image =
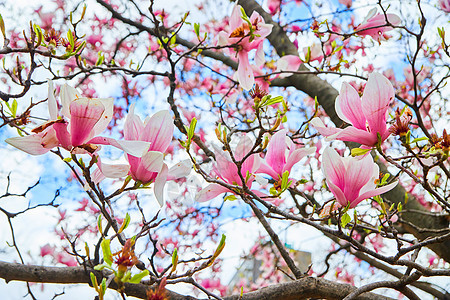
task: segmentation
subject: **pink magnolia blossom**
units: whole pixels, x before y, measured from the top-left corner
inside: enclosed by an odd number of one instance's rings
[[[372,73],[369,77],[362,98],[360,98],[357,91],[349,84],[344,81],[339,95],[336,99],[335,106],[336,112],[339,117],[346,122],[352,125],[342,129],[326,127],[322,121],[316,117],[310,122],[319,132],[330,140],[338,140],[355,142],[370,147],[376,145],[378,141],[377,135],[380,135],[382,142],[390,135],[386,121],[388,108],[395,95],[392,84],[382,75],[378,73]]]
[[[281,2],[281,0],[268,0],[267,3],[268,8],[271,15],[273,15],[277,14],[280,10]]]
[[[291,139],[287,137],[287,130],[283,129],[274,134],[269,142],[266,157],[257,171],[257,173],[264,173],[270,175],[273,179],[277,180],[281,179],[282,175],[286,171],[290,172],[293,166],[301,160],[306,155],[314,153],[316,149],[315,147],[307,148],[299,148],[297,149]]]
[[[251,50],[256,49],[255,62],[260,67],[264,62],[263,40],[271,33],[273,25],[265,23],[262,17],[255,11],[254,11],[250,17],[251,25],[242,19],[242,6],[236,5],[233,10],[230,19],[230,27],[232,32],[219,32],[218,45],[228,45],[238,43],[238,46],[234,49],[237,53],[239,63],[237,72],[238,76],[238,80],[242,87],[247,90],[251,89],[254,83],[254,75],[250,64],[248,55]],[[250,26],[251,26],[253,32],[252,36],[250,36]]]
[[[214,173],[222,180],[226,183],[233,185],[244,185],[239,175],[238,169],[235,163],[233,162],[229,153],[215,146],[215,156],[216,162],[213,168]],[[202,202],[207,201],[223,193],[231,191],[227,188],[218,184],[212,183],[207,186],[196,195],[196,201]],[[252,174],[259,168],[260,162],[260,157],[256,154],[252,154],[242,163],[240,175],[245,179],[247,177],[247,173]],[[234,152],[234,157],[236,161],[240,161],[249,153],[253,146],[253,144],[249,137],[243,136],[239,141]],[[254,176],[250,176],[250,179],[245,183],[250,188],[255,178]]]
[[[300,58],[296,55],[286,55],[282,57],[277,61],[277,67],[276,72],[286,72],[288,73],[280,74],[279,77],[282,78],[287,77],[292,75],[293,74],[288,72],[293,72],[297,71],[302,62]]]
[[[340,3],[344,5],[348,7],[346,8],[350,8],[352,5],[352,1],[354,0],[339,0],[339,4]]]
[[[61,89],[61,115],[58,115],[58,106],[53,93],[53,84],[49,80],[49,86],[48,107],[51,120],[32,130],[35,134],[22,137],[7,138],[6,142],[19,149],[30,154],[35,155],[43,154],[55,147],[60,146],[69,151],[77,153],[85,153],[88,145],[92,143],[91,139],[105,130],[113,114],[113,99],[93,99],[81,97],[79,92],[75,89],[65,84]]]
[[[324,58],[324,54],[328,56],[329,55],[331,54],[332,50],[332,46],[328,43],[324,45],[323,46],[317,43],[313,43],[310,47],[305,47],[303,48],[303,52],[306,60],[307,57],[308,59],[308,51],[309,53],[309,62],[316,60],[320,63],[323,59]]]
[[[445,12],[450,13],[450,0],[439,0],[439,4],[441,9]]]
[[[366,18],[356,29],[358,35],[368,35],[375,39],[375,40],[380,41],[383,37],[383,32],[389,31],[394,28],[390,26],[396,26],[400,24],[401,20],[396,14],[376,14],[376,9],[371,10]],[[387,23],[388,20],[389,26],[385,26]]]
[[[173,138],[174,125],[170,113],[166,110],[158,112],[151,117],[142,122],[138,115],[134,115],[134,104],[131,106],[124,125],[124,136],[127,141],[144,141],[150,143],[148,151],[141,157],[137,157],[131,154],[127,154],[127,159],[130,166],[129,173],[135,181],[139,181],[146,184],[154,181],[155,196],[161,206],[164,204],[163,194],[163,190],[168,177],[169,170],[163,159],[166,152]]]
[[[373,161],[372,156],[367,155],[362,158],[354,157],[350,157],[342,158],[333,148],[326,148],[323,153],[322,160],[322,169],[325,176],[327,185],[336,198],[337,202],[344,207],[348,205],[353,208],[362,201],[369,198],[386,192],[394,188],[398,182],[393,183],[377,188],[375,182],[379,177],[379,168]]]

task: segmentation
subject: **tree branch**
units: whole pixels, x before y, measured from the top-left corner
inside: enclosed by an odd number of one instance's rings
[[[224,300],[259,300],[263,299],[268,300],[275,300],[282,299],[286,300],[303,299],[314,297],[318,297],[324,299],[341,299],[358,289],[350,285],[334,282],[320,278],[307,277],[296,281],[269,286],[253,292],[245,293],[241,299],[239,295],[225,297]],[[3,278],[7,282],[14,280],[18,281],[48,283],[59,283],[63,284],[80,283],[90,284],[90,271],[95,274],[99,283],[103,277],[101,273],[90,268],[78,267],[53,267],[30,265],[24,265],[17,263],[11,263],[0,261],[0,278]],[[129,296],[145,299],[147,291],[150,287],[145,284],[132,284],[126,283],[124,293]],[[365,293],[355,298],[363,300],[392,300],[392,298],[385,297],[374,293]],[[198,300],[194,297],[181,295],[166,289],[169,300]],[[116,289],[118,288],[113,280],[108,288]]]

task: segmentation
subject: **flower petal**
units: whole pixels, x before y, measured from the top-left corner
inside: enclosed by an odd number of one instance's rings
[[[168,110],[164,110],[154,114],[148,121],[146,121],[144,130],[141,133],[139,140],[146,141],[151,143],[150,150],[164,152],[166,151],[173,137],[174,126],[172,118]]]
[[[85,143],[92,144],[109,145],[113,146],[122,150],[126,153],[136,157],[142,157],[146,153],[147,153],[150,146],[150,143],[143,141],[135,141],[117,140],[112,138],[104,137],[95,137]]]
[[[52,120],[56,120],[57,118],[58,108],[56,100],[54,94],[54,88],[52,80],[48,80],[48,106],[50,118]]]
[[[96,98],[91,100],[96,100],[100,101],[103,105],[104,107],[104,111],[101,116],[97,123],[94,125],[93,132],[93,136],[95,136],[100,134],[105,130],[112,119],[113,115],[114,105],[113,103],[114,99],[112,98]]]
[[[141,159],[141,163],[146,170],[150,172],[159,172],[164,164],[163,159],[163,155],[161,152],[155,151],[150,151],[143,155]]]
[[[187,177],[190,173],[192,169],[192,162],[187,159],[180,162],[173,166],[169,169],[168,178],[168,180],[179,179],[177,178]]]
[[[15,137],[6,139],[5,142],[29,154],[34,155],[40,155],[46,153],[54,147],[57,147],[59,144],[57,137],[56,139],[56,134],[53,128],[49,127],[50,128],[40,133],[21,137]]]
[[[248,52],[244,50],[242,50],[238,52],[239,61],[237,73],[238,77],[238,80],[243,89],[248,90],[249,90],[253,87],[254,83],[254,78],[253,71],[250,65],[248,57]]]
[[[75,147],[84,144],[87,139],[93,136],[93,129],[95,125],[99,120],[103,113],[105,109],[101,101],[94,99],[83,98],[79,98],[70,104],[70,112],[71,116],[70,125],[71,125],[70,129],[72,145]]]
[[[356,90],[352,86],[345,82],[342,85],[339,96],[336,98],[335,107],[337,115],[344,121],[352,125],[357,128],[362,130],[366,130],[366,119],[364,114],[362,108],[361,100]]]
[[[288,157],[285,165],[282,171],[284,173],[286,170],[290,172],[292,167],[297,163],[303,158],[308,155],[311,154],[315,153],[316,149],[316,147],[311,147],[309,148],[300,148],[295,150],[291,153],[290,153]]]
[[[125,121],[124,128],[124,138],[127,140],[138,140],[140,135],[140,133],[144,131],[144,125],[140,118],[136,115],[134,113],[135,103],[134,103],[130,105],[128,113]]]
[[[392,183],[366,192],[357,197],[353,202],[351,202],[350,208],[352,208],[354,207],[362,201],[369,198],[382,194],[393,189],[398,183],[398,181]]]
[[[161,207],[165,204],[164,197],[164,187],[167,180],[168,172],[168,168],[166,164],[163,164],[163,165],[156,178],[155,177],[154,189],[154,193],[156,198],[158,202]]]
[[[199,202],[204,202],[212,199],[223,193],[225,193],[231,191],[221,185],[215,184],[210,184],[196,194],[195,200]]]
[[[63,116],[69,119],[70,119],[70,106],[71,102],[79,98],[81,94],[74,88],[66,84],[64,84],[61,88],[60,92],[61,106],[62,104],[61,112]]]
[[[366,117],[371,133],[375,135],[378,133],[383,136],[387,130],[386,117],[390,102],[394,99],[395,93],[392,85],[388,79],[379,73],[374,72],[370,75],[362,97],[362,106],[363,112]]]
[[[286,148],[286,129],[283,129],[274,134],[270,140],[265,160],[267,163],[277,174],[282,175],[284,167],[286,163],[286,154],[285,156]]]

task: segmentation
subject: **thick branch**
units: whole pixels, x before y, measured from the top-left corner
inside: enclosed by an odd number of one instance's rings
[[[326,299],[341,299],[357,289],[350,285],[330,281],[325,279],[308,277],[295,281],[271,286],[252,292],[247,293],[240,299],[245,300],[275,300],[282,299],[286,300],[303,299],[314,297]],[[14,280],[18,281],[67,284],[76,283],[90,283],[90,272],[94,272],[97,278],[101,282],[102,274],[89,268],[77,267],[53,267],[26,265],[4,262],[0,261],[0,278],[3,278],[7,282]],[[125,293],[126,295],[144,299],[149,286],[144,284],[125,284]],[[194,297],[181,295],[171,291],[167,290],[168,295],[170,300],[197,300]],[[371,293],[366,293],[361,295],[357,299],[364,299],[368,300],[383,299],[387,300],[392,298],[385,297]],[[224,300],[235,300],[239,299],[239,295],[224,297]],[[113,280],[109,288],[118,289]]]

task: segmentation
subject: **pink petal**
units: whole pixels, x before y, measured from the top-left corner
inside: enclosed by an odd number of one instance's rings
[[[170,168],[169,171],[168,176],[168,180],[179,179],[177,178],[187,177],[190,173],[192,169],[192,164],[190,160],[183,160]]]
[[[92,144],[109,145],[113,146],[122,150],[126,153],[133,156],[138,157],[142,157],[146,153],[147,153],[150,146],[150,143],[143,141],[135,141],[117,140],[112,138],[104,137],[95,137],[85,143]]]
[[[74,88],[66,84],[65,84],[61,87],[60,94],[61,104],[62,106],[61,111],[62,115],[68,119],[70,119],[70,106],[71,102],[79,98],[81,94]]]
[[[327,147],[324,151],[322,157],[322,169],[327,181],[332,183],[338,187],[343,192],[345,187],[346,166],[343,159],[334,149]]]
[[[167,180],[168,172],[168,168],[166,164],[163,164],[163,165],[160,171],[155,179],[154,188],[154,193],[156,198],[158,202],[161,207],[165,204],[164,197],[164,187]]]
[[[263,161],[260,166],[255,173],[263,173],[268,175],[272,177],[273,179],[278,180],[279,178],[279,174],[272,169],[265,161]]]
[[[283,169],[286,163],[286,157],[285,153],[286,149],[286,134],[287,130],[283,129],[274,134],[271,139],[268,146],[267,154],[265,159],[267,163],[276,173],[280,175],[283,173]]]
[[[366,23],[360,25],[355,29],[359,30],[367,28],[371,28],[372,29],[369,29],[358,32],[359,35],[369,35],[375,38],[381,34],[386,31],[392,30],[393,28],[389,26],[382,26],[387,24],[385,19],[387,18],[391,24],[395,26],[400,24],[401,20],[397,15],[393,14],[386,14],[386,16],[383,14],[378,14],[368,19]],[[376,28],[372,28],[370,27],[378,27]]]
[[[348,163],[347,170],[345,177],[346,184],[344,189],[344,193],[347,200],[351,202],[358,197],[363,186],[365,186],[368,182],[373,176],[374,163],[372,157],[368,155],[361,159],[356,158],[352,158]]]
[[[342,192],[341,188],[336,185],[332,182],[327,179],[326,182],[331,192],[332,192],[335,197],[337,202],[342,206],[347,206],[348,202],[343,191]]]
[[[124,126],[124,138],[127,140],[138,140],[140,135],[140,133],[144,131],[144,125],[140,118],[136,115],[134,113],[135,103],[134,103],[130,105],[129,111],[126,118]]]
[[[172,118],[168,110],[164,110],[154,114],[145,124],[145,127],[139,138],[139,140],[150,142],[150,150],[164,152],[166,151],[173,137],[174,126]]]
[[[262,66],[265,62],[265,54],[263,48],[263,44],[261,41],[258,46],[255,55],[255,63],[258,67]]]
[[[114,106],[113,102],[113,98],[96,98],[91,100],[96,100],[100,101],[103,105],[104,107],[104,111],[99,120],[94,126],[93,131],[93,136],[99,135],[100,134],[105,130],[112,119],[113,115]]]
[[[241,17],[242,15],[241,11],[242,7],[239,5],[237,5],[233,8],[229,23],[230,25],[231,30],[235,30],[237,28],[242,25],[243,21]]]
[[[126,177],[129,171],[130,167],[128,164],[118,164],[116,165],[103,163],[99,163],[97,164],[99,168],[99,169],[104,176],[108,178],[119,178]]]
[[[361,106],[361,100],[356,90],[352,86],[345,82],[342,85],[340,93],[338,97],[336,98],[335,107],[337,115],[344,121],[352,125],[357,128],[362,130],[366,130],[366,119]]]
[[[288,157],[285,165],[282,171],[283,174],[286,170],[290,172],[292,167],[307,155],[315,153],[316,149],[316,147],[312,147],[308,148],[303,148],[297,149],[290,153]]]
[[[293,71],[297,71],[302,62],[300,58],[296,55],[286,55],[282,57],[277,61],[277,67],[276,72],[282,71],[287,72]],[[285,74],[280,74],[279,78],[282,78],[287,77],[292,75],[291,73],[287,73]]]
[[[331,128],[326,126],[319,117],[314,117],[310,122],[311,125],[322,135],[326,137],[334,135],[337,133],[338,133],[343,129],[339,129],[331,127]]]
[[[204,202],[212,199],[223,193],[225,193],[231,191],[221,185],[215,184],[210,184],[203,189],[195,196],[195,200],[199,202]]]
[[[213,146],[215,155],[216,164],[213,168],[217,175],[221,178],[228,183],[233,184],[237,183],[241,181],[239,177],[237,167],[232,161],[229,153],[224,151],[217,147]]]
[[[59,146],[58,140],[57,140],[55,132],[50,126],[49,129],[45,130],[45,131],[38,134],[35,134],[22,137],[15,137],[6,139],[5,142],[29,154],[34,155],[40,155],[46,153],[53,148]]]
[[[239,61],[237,73],[238,77],[238,80],[243,89],[248,90],[250,90],[253,86],[254,82],[254,78],[253,71],[250,65],[248,57],[248,52],[243,50],[242,50],[238,52],[238,55]]]
[[[384,193],[393,189],[398,183],[398,181],[392,183],[366,192],[357,197],[351,204],[350,208],[352,208],[354,207],[362,201],[369,198],[373,197],[377,195],[380,195]]]
[[[382,75],[374,72],[370,75],[362,97],[362,108],[367,120],[371,132],[376,136],[376,132],[383,136],[387,130],[386,117],[390,102],[394,99],[395,93],[392,85],[388,79]]]
[[[334,139],[344,141],[349,141],[358,143],[372,147],[373,146],[377,143],[377,139],[376,134],[374,134],[370,132],[358,129],[352,126],[349,126],[344,129],[336,129],[340,131],[339,132],[339,133],[329,137],[329,139]]]
[[[50,118],[52,120],[56,120],[57,118],[58,109],[56,100],[54,94],[54,89],[53,82],[50,80],[48,80],[48,106]]]
[[[63,148],[69,151],[73,148],[71,142],[71,137],[69,132],[68,131],[68,124],[69,123],[66,122],[62,123],[54,123],[53,127],[56,133],[57,138],[59,142]]]
[[[70,103],[70,110],[71,118],[70,122],[71,128],[70,127],[72,144],[75,147],[84,144],[87,139],[93,136],[93,129],[95,125],[99,120],[103,113],[105,109],[102,103],[96,99],[80,98]]]
[[[141,163],[146,170],[150,172],[159,172],[164,164],[163,159],[163,154],[160,152],[154,151],[150,151],[143,155],[141,159]]]

